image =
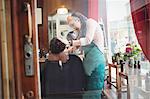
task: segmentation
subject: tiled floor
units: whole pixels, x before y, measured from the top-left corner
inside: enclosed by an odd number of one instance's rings
[[[112,88],[110,89],[106,87],[105,91],[106,93],[109,97],[111,99],[150,99],[150,72],[149,74],[150,68],[150,63],[148,62],[141,62],[141,69],[130,68],[126,66],[125,68],[125,72],[126,72],[129,78],[129,85],[128,98],[127,97],[127,92],[117,93],[116,89],[112,86]],[[126,82],[124,81],[123,81],[124,83]],[[145,75],[147,74],[148,76]]]

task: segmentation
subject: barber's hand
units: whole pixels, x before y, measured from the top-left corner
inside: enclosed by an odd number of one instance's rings
[[[76,50],[76,46],[72,46],[67,49],[69,54],[70,53],[71,53]]]
[[[73,46],[79,47],[81,45],[80,40],[73,40],[72,43]]]

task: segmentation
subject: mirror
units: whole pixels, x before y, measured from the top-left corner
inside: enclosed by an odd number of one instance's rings
[[[67,16],[71,14],[70,13],[64,14],[57,14],[57,13],[54,15],[49,15],[48,18],[48,30],[49,42],[53,37],[57,37],[60,38],[64,40],[64,42],[67,42],[67,36],[70,31],[73,31],[69,26],[67,23]]]

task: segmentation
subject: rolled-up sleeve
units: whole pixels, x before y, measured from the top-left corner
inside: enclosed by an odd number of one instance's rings
[[[85,46],[90,44],[93,40],[96,29],[97,25],[96,21],[92,19],[88,19],[87,22],[87,29],[85,38],[80,38],[80,42],[81,46]]]

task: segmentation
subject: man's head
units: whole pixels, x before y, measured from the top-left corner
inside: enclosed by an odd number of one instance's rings
[[[66,44],[64,43],[62,43],[64,42],[59,39],[55,37],[56,38],[53,38],[50,42],[50,50],[51,54],[52,54],[58,57],[60,61],[61,60],[63,63],[67,62],[67,61],[69,58],[68,54],[64,52],[65,48],[66,48]]]
[[[51,53],[56,54],[58,54],[64,51],[66,46],[66,44],[62,42],[62,41],[55,37],[56,38],[53,38],[50,42],[50,49]]]

